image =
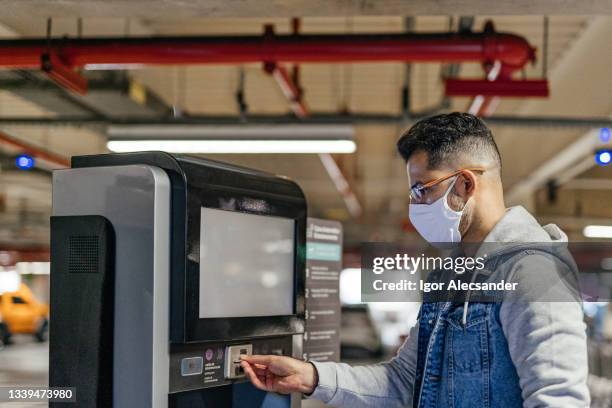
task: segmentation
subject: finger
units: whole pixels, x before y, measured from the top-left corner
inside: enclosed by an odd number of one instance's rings
[[[254,374],[258,379],[261,383],[263,385],[265,385],[266,381],[266,371],[268,370],[262,369],[258,369],[253,366],[255,365],[252,365],[245,361],[246,362],[241,362],[241,366],[242,366],[244,371],[248,376],[249,370],[250,368]]]
[[[258,364],[266,366],[269,366],[272,362],[277,356],[273,355],[240,355],[240,357],[242,361],[246,361],[252,364]]]
[[[269,390],[264,382],[265,380],[263,381],[257,376],[248,362],[244,361],[241,362],[241,368],[242,366],[244,372],[247,377],[255,387],[264,391],[269,391]]]
[[[257,388],[267,391],[265,384],[265,379],[259,378],[255,373],[250,365],[246,362],[241,362],[241,367],[242,367],[246,377],[251,381],[253,385]]]
[[[257,368],[259,367],[254,367],[254,372],[255,372],[257,376],[261,376],[265,377],[268,371],[267,369]]]
[[[274,381],[275,377],[272,373],[268,372],[266,376],[266,387],[267,385],[268,389],[273,390],[274,388]]]

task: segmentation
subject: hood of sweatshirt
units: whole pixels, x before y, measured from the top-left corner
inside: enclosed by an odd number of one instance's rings
[[[507,209],[506,213],[502,218],[489,233],[484,240],[485,243],[489,242],[506,243],[549,243],[553,242],[558,243],[567,243],[568,240],[566,235],[556,224],[549,224],[542,227],[535,218],[522,206],[517,206]]]
[[[524,249],[532,249],[546,252],[559,258],[571,268],[575,268],[575,264],[568,250],[568,237],[556,224],[550,224],[541,226],[535,218],[522,206],[516,206],[508,209],[502,218],[487,235],[479,247],[476,256],[482,256],[486,254],[489,259],[495,257]]]
[[[511,259],[513,254],[526,250],[543,252],[568,266],[570,273],[575,273],[577,269],[576,265],[568,249],[568,237],[559,227],[553,224],[541,226],[535,218],[524,208],[520,206],[508,208],[505,214],[488,234],[478,248],[475,257],[485,257],[491,262],[500,257],[508,254]],[[488,276],[498,273],[505,277],[508,271],[509,266],[498,266],[493,270],[485,269],[472,275],[472,283],[480,275]],[[467,298],[464,303],[462,324],[467,322],[468,305],[470,300],[470,293],[468,292]],[[538,282],[538,277],[533,276],[535,282]]]

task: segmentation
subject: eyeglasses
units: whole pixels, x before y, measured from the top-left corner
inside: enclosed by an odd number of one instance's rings
[[[410,197],[412,201],[421,201],[430,189],[435,186],[466,171],[475,171],[483,173],[486,169],[479,167],[472,167],[460,169],[448,175],[430,181],[425,183],[417,183],[411,187],[410,192]]]

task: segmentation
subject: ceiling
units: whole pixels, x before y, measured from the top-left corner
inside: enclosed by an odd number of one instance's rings
[[[266,17],[270,16],[289,17],[299,16],[320,17],[343,15],[349,16],[370,15],[443,15],[460,14],[467,15],[482,14],[484,10],[490,10],[492,5],[489,0],[458,1],[454,0],[413,0],[409,2],[397,0],[339,0],[335,1],[321,0],[210,0],[204,1],[192,0],[9,0],[3,0],[3,6],[7,15],[25,18],[36,16],[71,17],[123,17],[152,18],[229,17]],[[494,6],[496,15],[561,14],[579,15],[612,13],[612,3],[608,0],[541,0],[537,1],[521,0],[495,2]]]
[[[356,154],[334,156],[365,211],[361,218],[352,218],[317,155],[218,155],[213,158],[285,175],[295,179],[306,191],[311,215],[343,220],[350,246],[366,240],[401,240],[410,237],[400,228],[407,212],[407,191],[404,166],[395,151],[395,141],[406,123],[355,124]],[[254,2],[176,1],[131,2],[57,1],[50,10],[46,2],[23,1],[4,4],[11,12],[0,15],[0,36],[10,38],[45,35],[46,16],[68,11],[53,20],[53,35],[77,35],[77,15],[82,16],[82,36],[111,36],[261,34],[265,23],[273,23],[277,33],[290,33],[288,2],[268,2],[261,9],[254,7]],[[612,17],[562,14],[574,12],[574,2],[548,2],[559,15],[550,16],[546,73],[551,85],[550,99],[502,99],[495,115],[512,116],[589,117],[611,118],[612,110],[609,40],[612,36]],[[444,107],[442,76],[448,72],[448,64],[363,63],[359,64],[301,64],[300,79],[306,103],[313,113],[342,112],[399,115],[402,111],[402,88],[408,80],[411,109],[415,114],[433,109],[466,110],[469,98],[454,98]],[[251,114],[291,114],[289,104],[272,78],[257,63],[240,66],[217,65],[145,68],[120,73],[146,90],[168,108],[194,115],[238,115],[236,96],[243,71],[245,101]],[[25,173],[7,167],[0,174],[0,243],[46,243],[48,231],[46,218],[50,211],[50,179],[47,172]],[[491,126],[504,158],[503,183],[508,192],[539,170],[543,175],[549,162],[591,130],[587,127]],[[383,1],[342,2],[332,10],[326,1],[297,2],[296,11],[304,10],[301,28],[301,33],[342,33],[405,32],[408,12],[403,2]],[[582,225],[575,218],[612,220],[612,207],[601,203],[611,202],[612,190],[603,184],[591,183],[592,189],[579,188],[569,183],[558,191],[556,202],[541,187],[548,180],[543,180],[535,189],[514,198],[512,203],[523,203],[544,217],[556,217],[578,232]],[[66,157],[106,151],[104,128],[92,126],[0,124],[0,131]],[[526,78],[542,78],[544,19],[542,15],[475,16],[472,29],[479,31],[487,20],[492,20],[497,30],[521,35],[538,48],[538,62],[524,71]],[[39,92],[33,96],[20,89],[0,89],[0,117],[53,118],[66,96],[46,92],[47,106]],[[409,20],[417,32],[458,30],[459,16],[446,16],[417,16]],[[610,179],[610,169],[587,167],[575,177],[583,179]],[[482,77],[482,68],[476,64],[461,64],[459,77]],[[538,12],[537,2],[515,1],[515,12]],[[583,12],[609,6],[609,1],[581,1]],[[119,86],[104,97],[129,99],[129,89]],[[99,100],[68,99],[82,108],[95,105]],[[430,10],[432,2],[416,1],[416,10]],[[566,163],[567,169],[585,155],[584,151]],[[4,149],[4,155],[9,157],[17,151]],[[113,17],[125,11],[130,18]],[[497,13],[506,14],[513,10],[501,8]],[[268,13],[282,17],[261,18]],[[456,14],[464,10],[458,5]]]

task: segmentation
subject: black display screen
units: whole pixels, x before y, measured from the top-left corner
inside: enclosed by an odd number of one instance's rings
[[[294,293],[295,220],[286,218],[260,215],[202,207],[200,217],[200,267],[199,318],[280,316],[293,314],[294,304]]]
[[[185,342],[226,340],[297,333],[303,332],[306,205],[303,196],[295,196],[295,184],[267,175],[254,172],[234,173],[181,162],[187,178],[187,258],[185,288]],[[202,248],[222,250],[225,254],[201,254]],[[254,277],[250,285],[244,285],[248,280],[235,275],[249,273]],[[250,245],[249,250],[238,246]],[[237,289],[231,285],[243,285]],[[271,253],[266,255],[266,246]]]

